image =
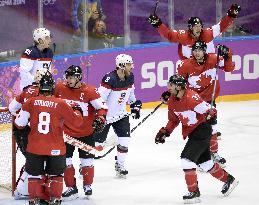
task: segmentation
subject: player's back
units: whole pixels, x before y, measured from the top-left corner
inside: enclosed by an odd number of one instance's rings
[[[61,99],[56,98],[51,96],[49,97],[42,96],[38,96],[30,99],[22,106],[23,111],[27,111],[30,115],[30,123],[31,131],[29,135],[27,151],[31,153],[42,155],[61,155],[65,154],[65,145],[63,139],[63,124],[64,122],[72,124],[76,126],[76,124],[81,124],[80,120],[73,112],[72,107],[67,104]]]

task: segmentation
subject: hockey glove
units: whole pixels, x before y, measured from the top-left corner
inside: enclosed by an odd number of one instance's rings
[[[81,113],[82,117],[83,115],[83,111],[79,104],[74,104],[73,106],[72,104],[72,108],[74,111],[77,110]]]
[[[209,124],[213,125],[217,124],[217,110],[214,108],[213,108],[209,110],[208,111],[206,114],[206,120]]]
[[[131,114],[134,120],[135,119],[139,119],[140,117],[140,111],[142,107],[142,102],[140,100],[136,100],[136,102],[130,105],[131,113]]]
[[[106,121],[105,116],[97,116],[93,122],[92,126],[94,130],[94,133],[98,133],[102,132],[105,126]]]
[[[155,143],[157,144],[161,143],[161,144],[165,143],[165,138],[170,136],[170,134],[168,130],[167,130],[163,127],[162,127],[157,134],[155,138]]]
[[[155,28],[158,28],[162,23],[161,19],[156,15],[155,14],[151,14],[148,19],[149,23]]]
[[[238,13],[241,11],[241,6],[240,6],[237,4],[232,4],[230,8],[227,13],[228,16],[230,17],[237,18]]]
[[[171,95],[172,94],[168,91],[164,91],[166,92],[163,92],[161,96],[161,100],[163,103],[167,103]]]
[[[229,48],[227,46],[223,45],[219,45],[217,46],[218,50],[218,55],[223,57],[225,59],[223,60],[228,60],[229,56]]]
[[[13,126],[13,133],[15,137],[16,142],[18,147],[24,156],[26,154],[26,150],[28,142],[28,136],[30,132],[30,130],[31,130],[29,126],[25,126],[23,129],[19,129],[15,126]]]

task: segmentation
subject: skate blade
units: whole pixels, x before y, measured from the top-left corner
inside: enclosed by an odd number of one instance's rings
[[[201,201],[202,200],[198,197],[191,199],[186,199],[184,200],[184,204],[191,204],[200,203]]]
[[[126,175],[122,175],[118,173],[116,173],[116,178],[122,179],[126,179]]]
[[[62,201],[68,201],[77,200],[75,199],[79,198],[78,194],[74,194],[68,197],[62,197]]]
[[[229,189],[224,195],[225,197],[229,196],[229,195],[235,188],[239,183],[239,181],[238,180],[234,180],[234,181]]]

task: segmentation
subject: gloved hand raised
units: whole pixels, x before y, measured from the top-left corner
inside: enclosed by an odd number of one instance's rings
[[[142,107],[142,102],[140,100],[136,100],[136,102],[130,105],[131,113],[131,114],[134,120],[135,119],[139,119],[140,117],[140,111]]]
[[[151,14],[148,19],[149,22],[153,27],[158,28],[162,23],[161,19],[155,14]]]
[[[219,45],[217,46],[218,50],[218,55],[223,57],[225,59],[223,60],[228,60],[229,56],[229,48],[227,46],[223,45]]]
[[[241,6],[240,6],[237,4],[232,4],[230,8],[227,13],[228,16],[235,18],[237,18],[238,13],[241,11]]]
[[[155,143],[157,144],[161,143],[161,144],[165,143],[165,138],[170,136],[170,134],[168,130],[167,130],[163,127],[162,127],[157,134],[155,138]]]
[[[94,130],[95,134],[96,133],[102,132],[105,126],[106,121],[105,116],[103,116],[99,115],[101,116],[96,116],[95,120],[93,122],[92,126]]]

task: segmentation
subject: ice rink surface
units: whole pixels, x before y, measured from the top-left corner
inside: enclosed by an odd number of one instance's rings
[[[82,180],[78,179],[77,184],[79,191],[80,198],[76,200],[62,203],[72,205],[172,205],[183,204],[182,196],[187,192],[183,172],[180,165],[180,154],[186,142],[182,138],[180,126],[173,132],[163,145],[154,143],[154,138],[159,129],[167,123],[167,108],[160,108],[133,132],[126,165],[129,172],[127,179],[121,179],[115,178],[114,163],[115,150],[104,158],[95,161],[95,178],[93,186],[93,194],[90,199],[85,199],[82,187]],[[218,120],[219,130],[222,134],[222,138],[219,142],[219,154],[227,159],[227,164],[226,170],[239,180],[239,184],[233,192],[227,197],[223,197],[220,191],[222,187],[223,183],[218,181],[208,174],[204,173],[198,173],[199,186],[201,193],[201,204],[212,205],[227,205],[231,204],[236,205],[248,205],[257,204],[259,200],[258,188],[259,184],[259,177],[258,179],[259,167],[259,101],[249,101],[247,102],[218,103]],[[9,193],[0,192],[0,205],[17,205],[28,204],[28,201],[14,201]],[[152,109],[146,109],[142,111],[142,117],[144,117],[152,111]],[[131,120],[132,128],[140,121],[136,120]],[[78,168],[79,160],[74,158],[75,166]],[[17,160],[21,163],[24,159],[22,158]]]

